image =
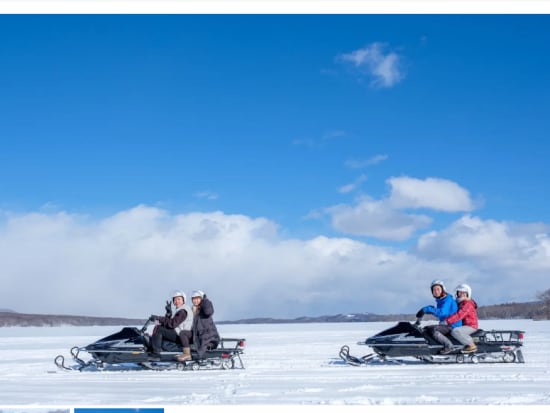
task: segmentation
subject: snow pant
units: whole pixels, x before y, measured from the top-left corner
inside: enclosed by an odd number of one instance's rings
[[[183,346],[183,348],[189,348],[193,336],[192,331],[188,330],[184,330],[180,332],[179,337]]]
[[[452,329],[449,325],[443,324],[439,324],[437,325],[432,325],[425,327],[427,331],[435,340],[441,344],[446,348],[452,348],[453,344],[448,337],[445,336],[451,333]]]
[[[201,342],[200,345],[197,345],[197,350],[198,356],[202,358],[208,350],[216,349],[219,343],[218,341],[212,340],[214,341],[206,342]]]
[[[474,342],[471,336],[471,334],[478,330],[470,326],[461,326],[453,329],[451,333],[452,336],[463,345],[470,345]]]
[[[162,351],[162,343],[164,339],[170,341],[174,342],[176,343],[178,339],[178,335],[174,329],[167,328],[162,326],[158,326],[154,333],[152,337],[152,349],[153,353],[158,354]]]

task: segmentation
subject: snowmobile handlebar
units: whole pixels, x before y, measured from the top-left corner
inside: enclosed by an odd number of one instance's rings
[[[415,322],[412,325],[419,330],[422,330],[421,323],[423,317],[421,316],[422,317],[417,317]]]
[[[156,322],[152,321],[148,318],[143,326],[140,330],[141,333],[145,333],[148,327],[153,323],[155,323]]]

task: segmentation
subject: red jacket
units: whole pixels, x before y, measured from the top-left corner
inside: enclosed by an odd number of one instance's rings
[[[457,312],[450,316],[445,320],[447,324],[451,325],[459,320],[462,320],[462,326],[469,326],[473,328],[478,329],[477,303],[473,300],[469,299],[465,299],[458,303],[459,308]]]

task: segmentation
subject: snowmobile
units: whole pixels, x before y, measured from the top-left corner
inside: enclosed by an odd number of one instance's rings
[[[443,355],[439,353],[443,346],[432,337],[421,326],[421,317],[413,323],[406,321],[399,322],[394,326],[378,333],[356,344],[369,346],[374,352],[361,357],[350,355],[350,348],[346,345],[342,346],[339,353],[340,358],[347,364],[358,366],[380,362],[384,363],[389,362],[400,364],[402,358],[411,357],[429,363],[475,363],[484,362],[525,363],[521,349],[525,332],[518,330],[487,330],[479,329],[471,335],[478,349],[475,353],[463,353],[464,346],[450,336],[448,336],[453,343],[453,352]]]
[[[219,344],[214,348],[208,349],[201,358],[192,344],[191,349],[192,360],[178,362],[175,357],[183,353],[181,343],[175,343],[164,340],[160,357],[150,353],[150,344],[151,337],[146,333],[151,321],[147,320],[145,324],[141,329],[134,327],[125,327],[118,332],[98,340],[84,347],[74,347],[69,350],[76,365],[70,366],[65,365],[65,359],[63,355],[59,355],[53,360],[58,368],[65,370],[102,370],[109,366],[116,366],[120,368],[132,368],[156,370],[193,370],[217,368],[225,369],[244,368],[244,364],[241,358],[246,342],[245,338],[221,338]],[[86,361],[80,357],[82,352],[87,352],[92,358]]]

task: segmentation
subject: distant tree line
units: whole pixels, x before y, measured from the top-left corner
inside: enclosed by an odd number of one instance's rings
[[[545,290],[547,291],[539,292],[536,297],[539,301],[520,303],[508,303],[486,306],[480,306],[478,309],[478,315],[480,319],[501,319],[520,318],[538,320],[550,320],[550,289]]]
[[[146,320],[108,317],[96,317],[61,315],[50,315],[22,314],[7,310],[0,310],[0,327],[15,326],[51,326],[68,325],[81,326],[104,325],[142,325]],[[507,303],[495,305],[480,306],[477,311],[480,319],[519,319],[550,320],[550,288],[542,292],[538,292],[536,296],[539,301],[520,303]],[[415,320],[414,314],[387,314],[383,315],[370,313],[351,314],[326,315],[315,317],[300,317],[293,319],[257,318],[228,321],[217,321],[218,324],[247,324],[306,323],[331,322],[362,322]]]
[[[537,298],[540,300],[541,304],[540,311],[541,309],[541,315],[543,319],[550,320],[550,289],[546,289],[548,290],[541,292],[537,294]]]
[[[0,312],[0,327],[20,326],[24,327],[37,326],[104,326],[135,325],[143,324],[145,320],[136,319],[109,317],[94,317],[84,316],[62,315],[32,314],[24,314],[11,311]]]

